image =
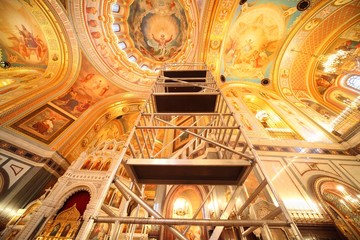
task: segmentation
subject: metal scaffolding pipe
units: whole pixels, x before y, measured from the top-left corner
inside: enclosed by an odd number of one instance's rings
[[[136,126],[137,129],[229,129],[231,130],[238,129],[238,126],[228,126],[225,125],[221,126]]]
[[[115,180],[114,183],[115,185],[118,189],[122,195],[125,199],[127,201],[129,201],[130,197],[129,198],[128,194],[126,194],[119,184],[118,181],[115,181],[119,179],[118,178],[116,175],[114,179]]]
[[[201,92],[197,93],[191,92],[172,92],[171,95],[178,96],[193,96],[200,95],[198,96],[204,95],[208,95],[206,96],[211,95],[219,95],[219,93],[215,92],[205,92],[207,93]],[[157,92],[152,94],[155,96],[168,96],[171,94],[167,93],[159,93]]]
[[[200,135],[197,134],[190,131],[184,130],[180,130],[187,133],[193,136],[203,140],[207,142],[211,143],[228,151],[246,158],[247,159],[252,160],[255,158],[251,156],[234,150],[231,148],[217,142],[209,139]],[[163,119],[157,119],[161,122],[164,122],[165,124],[169,124],[176,127],[176,125],[172,124],[162,120]]]
[[[117,216],[109,207],[104,204],[101,206],[101,209],[107,214],[112,217],[116,217]]]
[[[176,78],[164,77],[166,76],[160,78],[165,80],[168,79],[170,79],[169,80],[184,84],[186,85],[195,86],[199,87],[216,91],[217,89],[213,87],[204,86],[206,85],[210,85],[214,84],[211,82],[207,82],[199,84],[194,83],[192,82],[180,80],[182,79],[186,80],[186,78]],[[168,86],[174,85],[174,84],[166,82],[164,83],[159,82],[156,84],[161,85]],[[196,78],[191,78],[196,80],[197,79],[202,80],[205,78],[198,78],[194,77]],[[183,86],[182,84],[181,86]]]
[[[265,178],[258,186],[252,194],[248,198],[243,204],[238,211],[238,215],[241,215],[244,209],[248,207],[251,202],[255,199],[267,184],[267,182]]]
[[[125,192],[130,195],[129,196],[146,210],[151,215],[158,219],[163,219],[161,215],[158,212],[151,208],[151,207],[132,191],[123,183],[117,179],[115,179],[115,182],[119,183],[115,186],[122,188],[124,192]],[[170,231],[178,238],[182,240],[186,240],[188,239],[184,236],[183,236],[181,232],[175,228],[171,226],[168,226]],[[117,220],[115,219],[113,219],[115,220],[110,222],[113,222]],[[102,217],[97,217],[97,219],[101,218]]]
[[[278,207],[271,212],[266,215],[262,220],[271,219],[275,218],[275,217],[281,213],[281,209],[282,208]],[[254,226],[250,226],[247,230],[243,232],[242,236],[246,237],[248,235],[261,226],[252,225]],[[288,222],[288,226],[291,226],[291,223],[287,221]],[[269,224],[263,224],[265,225],[272,226]],[[271,220],[269,221],[273,221],[275,220]]]
[[[159,113],[156,112],[152,113],[141,113],[143,117],[144,116],[208,116],[227,115],[231,116],[233,114],[229,113],[211,113],[213,112],[207,113],[206,112],[200,113],[168,113]]]
[[[275,220],[229,220],[225,219],[223,220],[201,219],[188,219],[166,218],[146,218],[124,217],[104,217],[101,216],[94,218],[94,221],[100,223],[113,223],[117,221],[123,224],[136,224],[159,225],[183,225],[206,226],[222,226],[226,227],[233,226],[240,226],[247,227],[256,226],[260,227],[265,224],[269,226],[278,227],[288,227],[291,225],[287,221]]]

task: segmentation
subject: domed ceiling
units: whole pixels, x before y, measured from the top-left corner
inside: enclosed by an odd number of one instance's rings
[[[166,62],[193,62],[196,51],[196,40],[199,24],[198,9],[195,2],[169,1],[146,1],[140,0],[129,3],[121,1],[87,1],[70,4],[74,17],[83,14],[83,18],[74,18],[76,30],[84,35],[81,37],[87,40],[83,42],[84,53],[93,60],[93,65],[109,80],[126,89],[137,91],[148,91],[156,76],[156,71]]]
[[[139,110],[139,105],[147,98],[159,70],[164,64],[204,62],[219,82],[222,74],[226,84],[234,88],[243,88],[247,86],[282,97],[306,114],[311,115],[313,110],[330,117],[319,117],[319,124],[328,123],[359,95],[357,90],[338,93],[338,88],[351,78],[354,83],[359,79],[360,0],[301,1],[277,0],[273,1],[259,0],[250,0],[243,4],[236,1],[135,0],[131,1],[101,0],[63,1],[63,5],[56,1],[8,1],[0,2],[1,17],[0,37],[1,59],[9,62],[11,67],[0,71],[1,83],[0,87],[1,121],[5,130],[25,138],[34,138],[45,144],[53,146],[67,144],[71,147],[76,140],[68,141],[67,137],[75,132],[80,136],[84,134],[78,127],[85,124],[91,128],[89,117],[101,122],[106,111],[111,111],[106,119]],[[59,122],[51,133],[35,131],[29,123],[44,117],[57,117]],[[299,3],[311,3],[303,12],[298,9]],[[261,84],[262,79],[268,79],[269,85]]]
[[[217,76],[224,75],[229,82],[246,82],[258,84],[266,77],[272,84],[268,87],[280,93],[291,101],[297,100],[297,106],[304,106],[298,99],[305,98],[314,98],[321,100],[323,94],[313,90],[317,87],[316,82],[309,82],[308,79],[314,79],[316,66],[333,50],[324,47],[334,43],[346,29],[353,33],[338,41],[353,41],[353,47],[359,41],[356,37],[358,17],[357,13],[359,1],[324,1],[248,1],[243,6],[233,1],[224,1],[220,4],[215,1],[206,4],[198,2],[176,1],[172,0],[162,1],[152,1],[138,0],[130,3],[107,1],[84,1],[78,6],[72,4],[76,17],[80,12],[75,11],[85,9],[82,24],[74,24],[79,33],[86,29],[92,45],[84,44],[86,54],[97,58],[93,63],[108,78],[128,89],[134,87],[137,91],[142,90],[146,91],[153,82],[156,72],[164,63],[181,62],[206,62]],[[304,12],[299,10],[300,2],[309,4]],[[354,65],[348,72],[358,72],[358,66]],[[104,62],[107,68],[102,65],[96,65]]]

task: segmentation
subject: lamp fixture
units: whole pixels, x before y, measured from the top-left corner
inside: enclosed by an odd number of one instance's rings
[[[261,110],[257,111],[257,112],[255,116],[260,122],[266,122],[269,118],[269,114],[264,110]]]
[[[174,203],[173,211],[175,215],[182,217],[183,217],[189,213],[189,204],[187,200],[183,198],[177,198]]]
[[[6,61],[0,61],[0,67],[4,69],[7,69],[11,67],[11,66],[10,62]]]
[[[329,73],[336,73],[337,69],[350,54],[349,52],[339,49],[336,53],[329,55],[325,62],[323,63],[324,71],[324,72]]]

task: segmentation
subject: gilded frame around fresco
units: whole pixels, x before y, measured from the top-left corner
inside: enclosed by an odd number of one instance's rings
[[[55,139],[71,124],[74,120],[52,106],[47,104],[43,106],[11,125],[12,128],[20,132],[47,144],[51,143]]]

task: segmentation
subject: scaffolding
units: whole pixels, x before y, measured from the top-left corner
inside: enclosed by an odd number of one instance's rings
[[[94,222],[103,223],[115,223],[115,227],[112,231],[112,239],[118,239],[119,235],[118,230],[120,224],[140,224],[165,226],[178,239],[187,239],[186,233],[191,226],[205,226],[212,227],[211,234],[207,237],[212,240],[219,239],[224,227],[237,227],[240,239],[244,239],[259,228],[264,239],[273,239],[271,228],[284,228],[288,239],[302,239],[301,235],[275,190],[270,179],[265,174],[263,165],[253,146],[246,135],[238,118],[231,109],[229,103],[217,86],[216,82],[205,64],[195,63],[193,64],[165,64],[160,72],[150,97],[139,115],[126,143],[120,160],[117,164],[116,169],[123,165],[131,179],[131,184],[126,183],[114,173],[112,182],[119,190],[125,199],[134,201],[148,213],[148,217],[117,216],[103,204],[102,209],[108,216],[94,216]],[[177,185],[190,184],[207,186],[208,194],[199,207],[192,218],[164,218],[162,214],[147,204],[143,197],[145,184],[170,185]],[[232,186],[233,190],[224,208],[217,218],[210,218],[196,219],[213,192],[214,187],[220,185]],[[260,195],[271,203],[265,214],[256,214],[256,201]],[[243,183],[251,176],[256,179],[256,184],[250,190],[245,188]],[[187,225],[186,231],[180,231],[176,225]],[[134,239],[132,234],[128,239]],[[248,217],[244,217],[246,211]]]

